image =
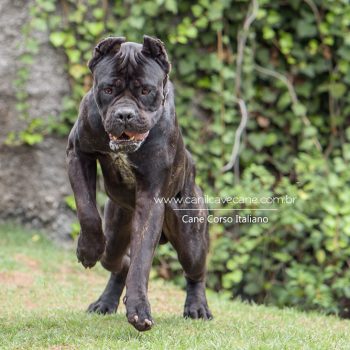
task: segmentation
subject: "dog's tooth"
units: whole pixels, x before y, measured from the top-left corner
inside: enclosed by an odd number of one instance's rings
[[[133,136],[129,139],[133,141],[134,139],[135,141],[135,136]]]
[[[134,321],[137,322],[138,322],[138,315],[135,315],[134,317]]]

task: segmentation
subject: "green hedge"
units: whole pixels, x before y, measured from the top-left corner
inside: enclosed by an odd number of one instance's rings
[[[92,82],[86,66],[93,44],[107,35],[125,35],[129,41],[140,41],[144,33],[159,37],[166,43],[173,66],[172,79],[176,85],[177,112],[186,141],[197,162],[199,182],[209,196],[245,196],[287,195],[297,197],[295,205],[279,205],[276,211],[258,211],[254,205],[248,213],[269,216],[268,224],[211,225],[212,244],[208,280],[209,287],[251,300],[279,305],[296,305],[306,309],[320,309],[345,315],[350,298],[350,118],[350,97],[348,90],[350,83],[350,5],[347,1],[295,0],[285,1],[259,0],[259,10],[255,14],[250,1],[216,0],[180,1],[168,0],[146,1],[105,1],[99,0],[73,1],[36,0],[30,27],[49,30],[52,44],[67,55],[67,70],[71,76],[72,94],[65,99],[62,119],[52,124],[50,130],[65,133],[75,118],[79,101]],[[236,131],[241,119],[237,96],[245,101],[249,114],[248,124],[242,138],[239,169],[222,173],[221,169],[229,161]],[[168,266],[172,267],[178,277],[180,270],[173,251],[165,245],[157,256],[159,274],[169,276]],[[237,91],[237,38],[248,37],[244,48],[241,78],[242,85]],[[257,15],[254,21],[243,30],[244,23],[249,14]]]

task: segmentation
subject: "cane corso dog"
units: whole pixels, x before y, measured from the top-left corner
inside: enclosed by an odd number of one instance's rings
[[[149,275],[155,250],[158,244],[169,241],[175,249],[184,271],[187,282],[184,317],[210,319],[212,315],[208,307],[205,291],[206,259],[209,244],[207,214],[202,192],[195,182],[195,167],[191,156],[185,147],[175,114],[173,86],[168,77],[171,67],[164,44],[158,39],[144,35],[143,44],[128,42],[122,37],[109,37],[100,42],[94,49],[93,56],[88,64],[93,76],[93,87],[82,100],[77,120],[69,135],[67,151],[67,161],[69,178],[74,193],[81,230],[77,245],[77,257],[85,268],[91,268],[99,261],[111,274],[106,287],[101,296],[89,306],[88,311],[105,314],[115,312],[125,285],[127,290],[124,299],[128,321],[139,331],[149,330],[154,324],[147,295]],[[108,198],[105,208],[103,226],[96,204],[97,160],[100,165]],[[182,222],[183,214],[204,218],[192,224]],[[185,200],[196,197],[198,201]]]

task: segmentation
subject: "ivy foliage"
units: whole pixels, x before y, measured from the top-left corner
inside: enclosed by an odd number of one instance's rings
[[[283,1],[259,0],[255,19],[247,32],[247,40],[243,50],[242,76],[237,77],[237,39],[243,31],[243,24],[252,7],[250,1],[216,0],[177,1],[171,0],[142,1],[64,0],[35,0],[33,19],[35,27],[49,30],[51,43],[66,54],[72,92],[64,101],[64,111],[58,123],[61,131],[74,122],[81,97],[91,87],[91,78],[86,63],[90,57],[93,44],[110,35],[126,36],[129,41],[141,41],[144,33],[161,38],[166,44],[173,67],[171,78],[175,82],[177,112],[186,142],[196,161],[199,183],[210,196],[296,196],[294,205],[276,205],[277,211],[263,211],[252,205],[244,207],[246,214],[269,216],[267,224],[211,225],[212,244],[208,280],[209,287],[251,300],[279,305],[292,305],[347,315],[350,298],[349,276],[350,238],[350,96],[348,92],[350,84],[350,5],[347,0],[297,0]],[[236,131],[241,119],[237,96],[244,100],[249,112],[249,119],[242,137],[239,165],[234,171],[221,172],[222,167],[229,162]],[[158,256],[159,274],[169,276],[168,265],[179,273],[180,269],[170,248],[165,245]],[[234,91],[237,78],[242,82],[240,96]]]

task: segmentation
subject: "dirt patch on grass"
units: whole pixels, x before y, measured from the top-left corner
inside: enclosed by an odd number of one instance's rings
[[[78,269],[69,265],[64,265],[60,266],[59,271],[55,273],[55,276],[61,280],[66,281],[71,281],[71,279],[77,279],[84,283],[87,282],[92,285],[107,283],[108,278],[108,274],[106,277],[100,274],[92,269]]]
[[[23,254],[16,254],[14,257],[15,260],[20,263],[26,266],[32,270],[40,271],[40,264],[38,260],[34,259]]]
[[[34,278],[35,277],[27,272],[14,271],[10,271],[12,272],[0,272],[0,284],[9,287],[27,288],[33,285]]]
[[[25,308],[28,310],[33,310],[38,308],[38,304],[32,302],[32,300],[26,300],[24,304],[25,304]]]
[[[170,313],[177,314],[182,313],[185,300],[185,292],[178,289],[178,287],[165,286],[164,284],[157,281],[150,281],[149,293],[148,294],[150,301],[153,306],[154,311],[158,313]]]

